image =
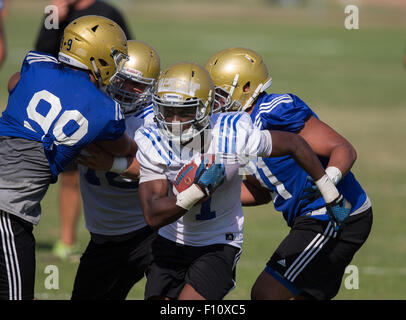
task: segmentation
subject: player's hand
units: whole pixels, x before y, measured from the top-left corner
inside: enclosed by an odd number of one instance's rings
[[[303,189],[303,192],[299,199],[302,200],[306,199],[307,200],[311,202],[312,202],[316,200],[322,196],[319,189],[318,188],[315,184],[313,179],[309,176],[307,176],[307,184],[311,183],[309,184],[311,185]]]
[[[337,232],[340,229],[344,226],[345,222],[349,215],[351,210],[351,206],[350,205],[344,198],[340,193],[339,197],[332,202],[327,204],[326,205],[327,212],[330,219],[333,222],[334,228]]]
[[[89,168],[95,170],[109,171],[112,167],[114,159],[114,157],[96,144],[91,144],[82,149],[83,152],[76,158],[76,162]]]
[[[223,163],[215,163],[208,167],[207,166],[209,162],[208,158],[205,156],[197,169],[194,181],[205,194],[207,196],[211,196],[216,189],[224,182],[226,176],[225,171],[225,167]]]

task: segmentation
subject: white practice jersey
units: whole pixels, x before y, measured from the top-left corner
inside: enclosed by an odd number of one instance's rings
[[[164,237],[175,242],[192,246],[203,246],[221,243],[241,247],[243,240],[243,228],[244,218],[240,199],[242,176],[240,168],[249,162],[247,155],[253,156],[270,154],[269,143],[264,143],[264,137],[261,133],[260,129],[254,126],[248,114],[244,112],[214,114],[211,118],[211,129],[207,131],[208,143],[207,154],[216,154],[225,160],[226,181],[214,192],[212,197],[201,204],[197,204],[189,210],[186,214],[176,221],[159,229],[159,234]],[[140,183],[160,179],[167,179],[170,183],[169,195],[172,191],[172,182],[182,166],[188,163],[194,158],[201,155],[201,148],[190,149],[191,143],[179,150],[179,145],[174,146],[160,131],[156,124],[141,128],[136,132],[135,139],[139,147],[137,158],[140,163],[141,171]]]
[[[121,235],[132,232],[146,226],[142,212],[138,192],[138,181],[134,181],[113,172],[100,171],[96,171],[83,166],[79,165],[80,183],[86,227],[91,233],[110,236]],[[153,113],[152,104],[141,111],[131,115],[126,118],[126,132],[130,137],[134,137],[136,130],[145,125],[153,123]]]

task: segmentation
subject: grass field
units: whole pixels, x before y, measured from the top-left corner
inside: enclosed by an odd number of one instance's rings
[[[403,56],[406,44],[406,6],[399,1],[391,1],[391,6],[368,6],[364,0],[359,7],[360,30],[348,30],[344,28],[344,1],[308,1],[306,6],[282,8],[267,5],[265,0],[241,1],[208,1],[156,0],[128,1],[119,2],[137,39],[144,40],[158,50],[163,68],[180,61],[194,61],[203,65],[210,56],[219,50],[233,46],[247,46],[262,54],[273,78],[272,92],[288,92],[296,94],[309,104],[321,118],[350,140],[357,149],[358,157],[353,170],[372,200],[374,211],[374,224],[370,237],[351,263],[359,269],[359,289],[347,289],[343,283],[337,299],[406,299],[406,212],[403,201],[406,197],[406,146],[406,72],[403,66]],[[238,267],[236,287],[226,299],[249,299],[251,286],[274,250],[289,230],[281,216],[269,205],[246,209],[245,242]],[[61,262],[52,256],[51,249],[59,234],[59,225],[56,194],[58,185],[52,185],[42,204],[43,214],[39,226],[35,228],[37,247],[36,296],[41,299],[69,299],[78,262]],[[18,70],[26,52],[32,48],[40,27],[44,6],[49,2],[37,0],[33,1],[12,0],[5,26],[8,45],[8,58],[0,73],[0,103],[3,109],[7,102],[6,83],[11,74]],[[59,290],[47,290],[43,284],[48,275],[44,272],[46,265],[56,265],[59,270]],[[81,217],[78,233],[78,240],[83,250],[89,238]],[[130,292],[129,299],[143,299],[143,280]]]

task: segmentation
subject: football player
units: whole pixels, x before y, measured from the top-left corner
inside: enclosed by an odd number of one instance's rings
[[[77,156],[85,145],[95,142],[113,155],[122,156],[134,154],[136,150],[135,142],[125,133],[124,118],[118,103],[102,92],[101,88],[110,85],[109,79],[116,73],[116,64],[127,57],[127,40],[121,28],[111,20],[96,16],[84,16],[74,21],[66,27],[59,54],[59,60],[47,54],[31,51],[26,55],[20,72],[13,75],[8,83],[9,95],[8,104],[0,119],[0,161],[2,169],[0,173],[0,243],[0,299],[34,299],[35,258],[35,240],[33,234],[33,226],[38,224],[41,213],[40,202],[44,196],[50,183],[55,183],[59,174],[67,163]]]
[[[84,205],[84,215],[86,226],[90,233],[91,239],[81,258],[74,284],[72,299],[97,299],[124,300],[134,284],[143,278],[145,269],[149,262],[150,245],[156,234],[145,222],[142,213],[138,193],[138,182],[122,176],[113,171],[96,170],[79,165],[80,188]],[[151,97],[155,83],[160,71],[160,59],[156,51],[146,43],[130,39],[127,43],[128,49],[128,59],[121,61],[116,72],[111,78],[107,91],[120,105],[124,114],[127,134],[132,137],[137,129],[142,126],[153,122],[153,109],[151,103]],[[81,156],[77,162],[96,168],[105,166],[97,146],[92,146],[85,149],[89,156]],[[113,162],[109,162],[106,168],[111,168]],[[92,163],[92,155],[98,162]]]
[[[345,269],[357,251],[367,239],[372,225],[372,212],[370,200],[350,170],[356,159],[356,151],[348,141],[320,119],[300,98],[292,94],[267,94],[265,90],[271,85],[271,78],[261,56],[252,50],[243,48],[230,48],[221,51],[212,56],[206,64],[206,68],[212,76],[216,89],[217,107],[223,111],[245,111],[249,113],[255,126],[263,130],[281,130],[299,135],[305,140],[319,157],[328,176],[351,206],[350,214],[341,217],[329,214],[325,200],[320,194],[314,182],[304,170],[296,163],[294,158],[290,156],[271,158],[263,157],[256,160],[255,180],[251,175],[246,181],[241,193],[243,205],[254,205],[259,198],[253,199],[249,193],[263,194],[262,203],[269,201],[271,193],[275,209],[281,212],[291,230],[273,254],[253,286],[251,294],[253,299],[299,299],[303,298],[332,299],[338,292]]]
[[[153,260],[146,273],[147,279],[145,299],[221,299],[235,286],[235,265],[240,257],[243,238],[243,214],[240,198],[242,178],[239,172],[250,156],[275,156],[290,155],[305,169],[321,189],[329,210],[335,213],[348,212],[340,194],[326,174],[317,157],[301,137],[295,134],[285,132],[261,130],[254,126],[248,114],[244,112],[211,115],[214,101],[214,87],[208,71],[194,63],[178,63],[168,68],[159,76],[153,99],[154,103],[155,123],[137,130],[135,137],[138,146],[137,159],[140,166],[140,179],[139,192],[143,214],[148,225],[159,230],[159,235],[152,245]],[[210,154],[216,154],[216,162],[210,166],[206,166],[207,161],[201,161],[192,185],[179,193],[173,191],[174,178],[182,167],[193,159]]]

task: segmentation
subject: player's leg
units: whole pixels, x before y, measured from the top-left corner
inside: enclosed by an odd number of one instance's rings
[[[268,262],[265,269],[257,279],[252,289],[251,294],[252,299],[257,300],[283,300],[299,298],[303,293],[303,278],[305,274],[309,274],[307,281],[311,281],[311,275],[317,278],[317,273],[322,266],[315,264],[319,268],[309,271],[308,264],[318,256],[320,256],[320,252],[335,235],[332,225],[327,221],[320,221],[316,219],[308,217],[298,217],[289,233],[281,243]]]
[[[372,222],[372,213],[370,209],[365,212],[353,217],[349,217],[343,231],[335,232],[329,221],[323,221],[308,217],[298,217],[289,234],[283,241],[267,263],[267,267],[258,278],[252,289],[252,299],[296,299],[300,298],[331,299],[336,295],[340,287],[342,278],[346,267],[351,261],[355,253],[366,240],[369,234]]]
[[[15,216],[0,210],[0,300],[30,300],[34,299],[35,263],[35,239],[33,235],[33,225]]]
[[[300,291],[287,281],[284,281],[283,277],[278,277],[278,275],[274,273],[272,269],[266,268],[258,277],[252,288],[251,293],[251,300],[291,300],[298,299]]]
[[[108,299],[109,295],[111,289],[120,277],[120,270],[126,258],[126,249],[122,246],[120,242],[115,242],[109,241],[98,243],[91,239],[85,251],[81,257],[74,283],[71,300],[93,300]]]
[[[62,242],[68,245],[74,245],[76,238],[76,227],[81,206],[81,200],[79,187],[78,174],[78,170],[64,172],[60,176],[59,203],[60,216],[61,222],[61,238]]]
[[[158,233],[147,226],[137,231],[132,238],[121,243],[121,246],[126,248],[127,254],[127,258],[122,265],[119,271],[119,277],[111,289],[108,295],[109,299],[114,300],[124,300],[127,296],[129,292],[135,284],[144,278],[145,272],[150,263],[152,258],[151,251],[151,245]]]
[[[185,284],[185,275],[187,270],[194,258],[187,250],[187,247],[176,243],[158,235],[152,244],[152,260],[145,273],[147,279],[145,289],[145,300],[168,299],[177,299],[181,291]]]
[[[228,245],[218,244],[205,247],[193,247],[193,251],[200,252],[199,256],[188,269],[185,279],[186,283],[179,296],[178,300],[222,300],[235,286],[236,265],[241,254],[241,249]]]
[[[67,258],[72,252],[73,254],[75,250],[74,246],[76,241],[76,229],[81,206],[81,198],[79,184],[79,179],[77,167],[75,162],[69,163],[64,172],[59,175],[59,203],[60,229],[61,237],[54,248],[54,254],[63,259]]]
[[[190,284],[186,283],[181,292],[178,298],[178,300],[206,300],[206,298],[204,297],[195,290]]]

